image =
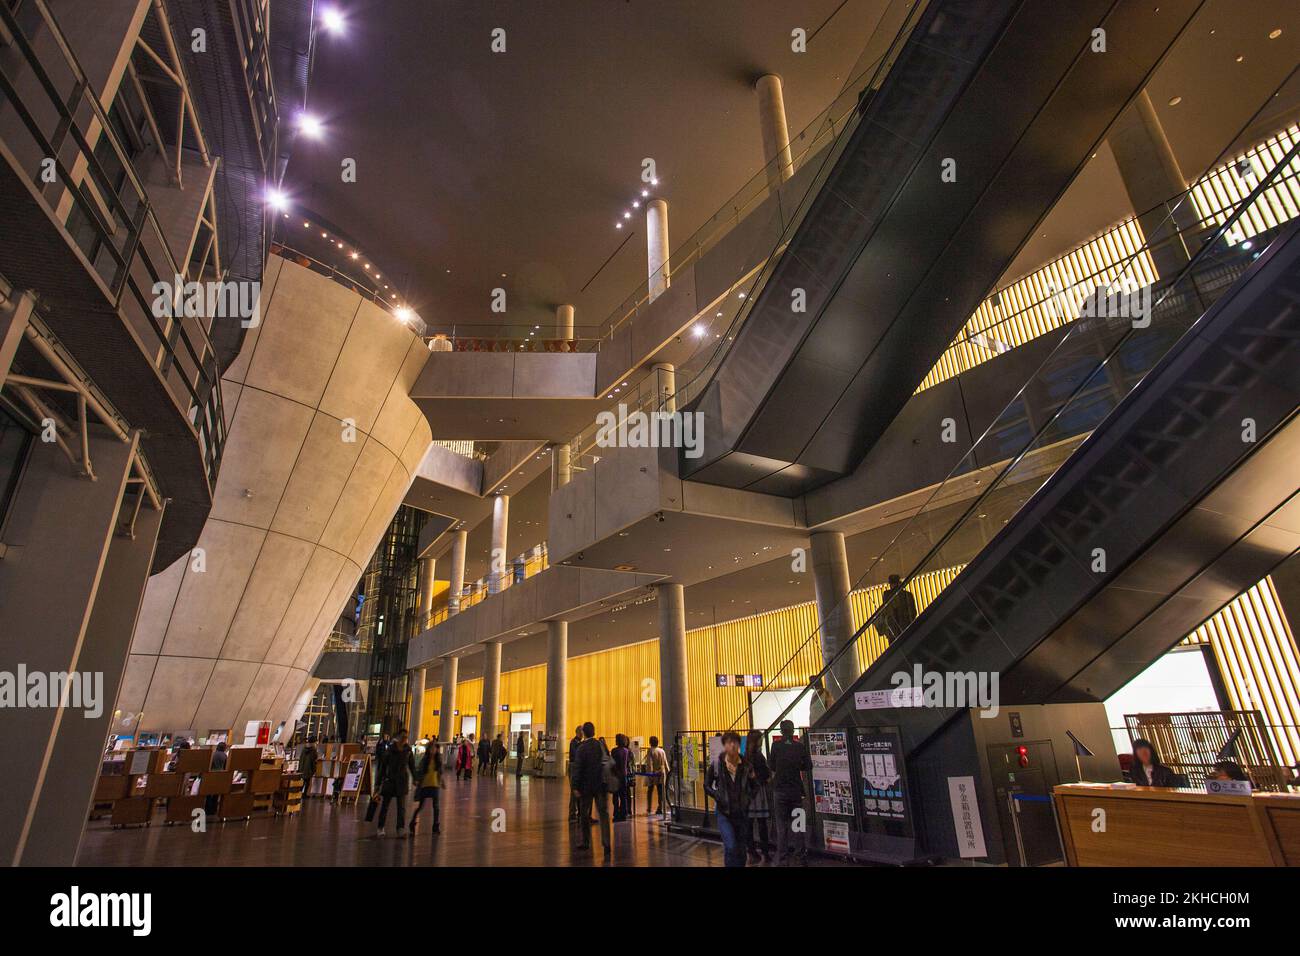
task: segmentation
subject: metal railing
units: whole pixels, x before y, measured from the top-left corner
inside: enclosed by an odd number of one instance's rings
[[[55,50],[44,60],[38,55],[26,31],[6,4],[0,4],[0,22],[12,37],[11,49],[18,54],[0,74],[0,89],[41,157],[52,163],[57,174],[53,183],[44,180],[41,163],[34,166],[32,182],[45,199],[52,220],[65,197],[71,204],[67,227],[102,289],[105,299],[155,348],[152,364],[185,407],[200,445],[210,487],[215,483],[225,438],[219,370],[206,325],[187,316],[174,317],[174,309],[159,309],[155,286],[161,283],[179,300],[175,277],[188,278],[171,252],[145,190],[114,123],[93,92],[81,66],[43,0],[30,0],[21,10],[32,26],[44,29]],[[31,72],[29,77],[15,74],[14,64]]]

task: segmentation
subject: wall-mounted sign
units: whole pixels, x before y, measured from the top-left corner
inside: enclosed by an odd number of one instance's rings
[[[763,688],[763,674],[716,674],[716,687],[730,687]]]
[[[511,707],[507,704],[500,705],[500,710],[503,712],[508,712]]]
[[[960,858],[972,858],[985,857],[987,854],[973,776],[948,777],[951,807],[959,850]]]
[[[832,731],[807,734],[811,759],[815,810],[818,815],[829,814],[840,816],[852,816],[854,812],[854,800],[846,731]]]

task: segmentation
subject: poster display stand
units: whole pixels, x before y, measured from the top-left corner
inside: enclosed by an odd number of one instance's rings
[[[811,761],[815,818],[823,849],[828,852],[846,854],[850,852],[850,823],[855,820],[855,801],[847,730],[826,730],[808,733],[807,737]]]

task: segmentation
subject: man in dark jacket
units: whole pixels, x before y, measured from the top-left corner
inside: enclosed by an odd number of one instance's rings
[[[913,597],[903,586],[899,574],[889,575],[888,584],[882,596],[882,610],[878,619],[878,630],[891,642],[897,639],[917,617],[916,603]]]
[[[507,750],[504,741],[504,734],[499,732],[492,742],[490,756],[490,774],[494,779],[497,772],[498,766],[502,766],[507,756]]]
[[[805,807],[807,778],[811,773],[811,763],[807,745],[795,738],[793,721],[783,720],[780,725],[781,739],[772,745],[768,763],[772,775],[774,803],[774,819],[777,830],[776,845],[776,864],[782,866],[788,863],[787,848],[797,842],[797,858],[802,865],[806,860],[806,828],[808,818]],[[796,812],[804,815],[796,822]]]
[[[479,741],[476,754],[479,767],[479,771],[480,775],[485,775],[489,772],[489,768],[491,763],[491,742],[486,734]]]
[[[568,771],[571,775],[577,757],[577,752],[582,742],[582,727],[575,727],[575,734],[569,743],[568,756]],[[572,791],[569,808],[569,820],[578,820],[579,803],[576,791]]]
[[[299,756],[299,770],[303,778],[303,794],[305,797],[310,789],[317,762],[316,737],[309,736]]]
[[[413,752],[407,740],[407,731],[401,728],[383,754],[380,772],[382,804],[379,812],[378,835],[382,838],[385,834],[385,825],[390,802],[397,801],[397,837],[405,837],[406,799],[416,773]]]
[[[602,773],[604,759],[606,755],[605,747],[595,738],[595,729],[593,723],[587,722],[582,725],[583,740],[576,750],[575,759],[571,762],[570,775],[572,792],[577,799],[581,828],[578,849],[590,849],[591,810],[594,801],[599,818],[602,844],[606,857],[611,853],[611,827],[609,801]]]

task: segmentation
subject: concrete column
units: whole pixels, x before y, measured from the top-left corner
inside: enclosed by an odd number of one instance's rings
[[[410,678],[411,684],[411,706],[408,718],[408,729],[411,741],[417,740],[421,737],[424,702],[424,693],[426,677],[426,668],[421,667],[412,669]]]
[[[4,709],[5,733],[0,736],[0,766],[5,767],[5,812],[0,813],[0,859],[7,865],[72,866],[75,861],[152,561],[163,514],[144,507],[136,519],[134,538],[114,533],[137,441],[135,434],[126,443],[91,432],[90,451],[97,480],[84,480],[55,444],[35,443],[10,505],[2,539],[8,551],[0,563],[0,621],[4,621],[0,650],[0,671],[28,676],[18,679],[25,706]],[[31,696],[34,676],[77,673],[77,685],[69,684],[65,708]]]
[[[508,541],[507,535],[509,508],[509,495],[497,494],[493,501],[492,527],[489,578],[489,594],[495,594],[505,589],[511,571],[507,555]]]
[[[660,686],[659,690],[663,735],[666,748],[670,748],[678,732],[690,730],[684,597],[684,590],[682,584],[668,583],[655,586],[659,615]]]
[[[653,199],[646,205],[647,247],[649,290],[649,298],[652,302],[670,286],[670,251],[667,201],[662,199]]]
[[[811,536],[812,560],[823,662],[829,662],[835,653],[850,640],[853,632],[851,611],[848,598],[851,587],[844,536],[841,532],[818,532]],[[846,651],[827,676],[825,682],[832,700],[846,692],[859,675],[856,652]]]
[[[764,74],[754,83],[759,100],[759,117],[768,181],[771,186],[778,186],[793,176],[793,168],[783,96],[782,81],[777,74]]]
[[[571,446],[567,443],[562,443],[554,446],[552,450],[552,487],[553,491],[568,484],[571,479]]]
[[[464,576],[466,559],[467,531],[461,530],[453,532],[449,603],[449,616],[459,613],[464,583]]]
[[[458,658],[453,656],[442,658],[442,688],[439,709],[439,741],[443,743],[450,742],[455,732],[454,712],[456,707],[456,696],[458,673]]]
[[[1161,205],[1186,189],[1187,183],[1148,93],[1144,89],[1117,119],[1107,139],[1144,236],[1151,242],[1169,240],[1175,233],[1175,228],[1184,229],[1194,225],[1195,215],[1188,200],[1175,210],[1171,219],[1169,210]],[[1152,255],[1158,272],[1165,278],[1174,274],[1188,261],[1189,253],[1181,241],[1165,241]]]
[[[435,581],[436,561],[432,558],[424,558],[419,560],[418,597],[418,631],[422,631],[428,628],[429,620],[432,615],[433,594]]]
[[[676,396],[675,365],[667,363],[656,363],[653,367],[657,399],[655,408],[670,414],[676,411]]]
[[[567,716],[567,659],[568,623],[564,621],[547,621],[548,641],[546,703],[546,734],[557,739],[557,763],[549,768],[543,765],[544,773],[549,776],[560,776],[565,770],[564,763],[569,735]]]
[[[563,340],[570,340],[574,338],[575,322],[575,310],[573,305],[567,304],[556,307],[556,337]]]
[[[500,690],[501,644],[494,642],[483,644],[483,680],[482,711],[479,723],[481,739],[491,740],[496,736],[500,703]]]

